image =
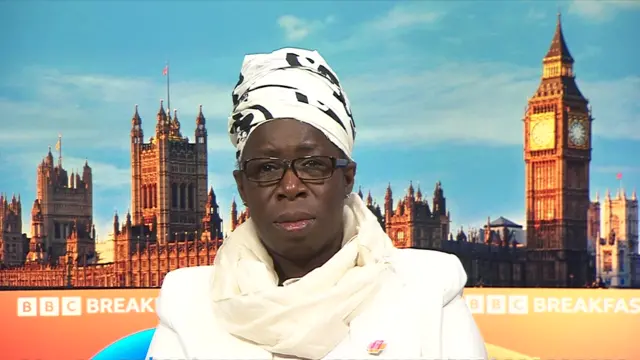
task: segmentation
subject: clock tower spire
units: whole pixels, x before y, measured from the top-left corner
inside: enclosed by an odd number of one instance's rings
[[[527,274],[527,284],[535,286],[582,286],[589,280],[587,244],[587,212],[589,204],[589,169],[591,157],[591,112],[587,101],[580,91],[575,81],[574,60],[570,53],[564,37],[560,13],[550,47],[543,60],[542,75],[538,89],[530,99],[524,116],[525,132],[524,145],[528,263]]]

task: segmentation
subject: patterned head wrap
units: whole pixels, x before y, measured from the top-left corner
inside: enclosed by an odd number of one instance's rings
[[[237,149],[236,155],[239,160],[249,135],[260,125],[275,119],[292,118],[306,123],[323,132],[331,142],[344,152],[347,157],[351,160],[355,136],[355,125],[352,115],[349,101],[336,75],[318,52],[293,48],[284,48],[271,53],[249,55],[245,56],[238,82],[232,94],[234,108],[229,118],[228,128],[231,142]]]

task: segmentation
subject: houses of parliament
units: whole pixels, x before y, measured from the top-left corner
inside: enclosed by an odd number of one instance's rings
[[[543,60],[541,81],[529,101],[524,116],[524,141],[526,242],[516,236],[523,227],[503,218],[490,220],[478,230],[450,229],[451,218],[442,184],[437,181],[429,197],[411,183],[405,193],[395,195],[389,183],[382,204],[378,204],[371,196],[358,192],[397,247],[439,250],[455,254],[460,258],[467,272],[469,286],[554,287],[580,287],[606,280],[614,286],[640,286],[640,261],[638,257],[638,201],[635,192],[629,199],[622,189],[612,197],[607,193],[605,202],[589,200],[589,182],[593,120],[588,102],[578,88],[573,70],[574,60],[567,48],[559,16],[551,45]],[[131,210],[124,214],[115,214],[113,224],[113,262],[100,261],[93,222],[93,179],[88,161],[80,173],[69,173],[64,169],[61,155],[56,162],[50,148],[37,168],[36,198],[31,209],[31,238],[23,233],[21,197],[0,195],[0,288],[75,287],[159,287],[166,273],[177,268],[211,264],[225,236],[214,188],[208,188],[207,129],[202,107],[196,117],[193,141],[183,135],[177,112],[171,113],[161,101],[155,120],[155,134],[145,141],[142,126],[143,120],[136,105],[131,121]],[[229,222],[231,231],[250,217],[249,209],[240,210],[233,201]]]

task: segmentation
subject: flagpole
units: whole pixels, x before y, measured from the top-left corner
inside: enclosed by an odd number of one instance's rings
[[[619,188],[617,192],[619,195],[622,191],[622,183],[623,175],[620,171],[617,175],[617,178],[619,182]]]
[[[166,76],[167,80],[167,85],[166,83],[167,89],[167,109],[169,114],[171,114],[170,99],[170,75],[169,62],[168,60],[166,66],[167,72]]]
[[[620,176],[619,179],[619,190],[622,191],[623,187],[622,180],[622,176]]]
[[[59,132],[58,139],[58,153],[59,157],[58,160],[59,167],[62,168],[62,136]]]

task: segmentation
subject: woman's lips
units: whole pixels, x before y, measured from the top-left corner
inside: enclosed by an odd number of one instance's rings
[[[315,220],[316,219],[307,219],[305,220],[292,221],[282,222],[276,222],[275,225],[280,228],[286,231],[292,232],[299,231],[303,230],[312,224]]]

